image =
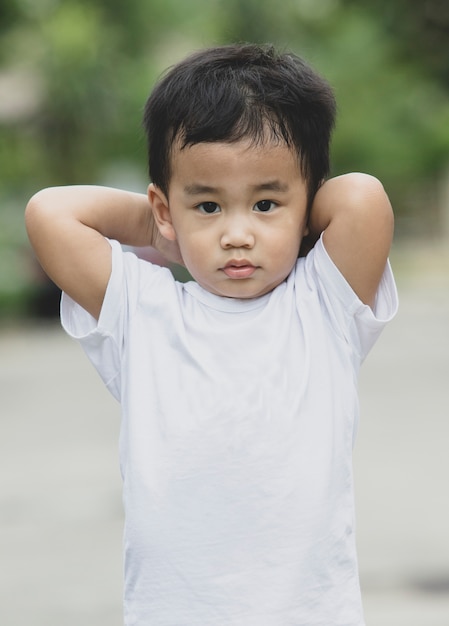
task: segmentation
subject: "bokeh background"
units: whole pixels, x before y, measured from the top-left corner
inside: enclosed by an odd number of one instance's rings
[[[57,321],[59,294],[38,269],[28,244],[23,225],[23,211],[29,196],[44,186],[83,183],[105,184],[144,192],[148,181],[141,114],[153,82],[165,68],[199,47],[239,41],[271,42],[301,54],[333,84],[340,112],[332,150],[333,174],[354,170],[371,172],[383,181],[396,212],[396,235],[391,257],[403,305],[367,362],[361,380],[362,421],[355,455],[361,572],[368,626],[449,626],[449,507],[447,500],[449,417],[449,3],[445,0],[128,0],[0,0],[0,465],[0,623],[12,626],[94,625],[117,626],[121,623],[121,510],[117,447],[119,411],[76,346],[63,336]]]

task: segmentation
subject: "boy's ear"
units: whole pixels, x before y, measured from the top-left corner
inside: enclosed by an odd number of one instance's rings
[[[148,188],[148,197],[156,225],[161,235],[166,239],[172,241],[176,241],[176,233],[173,227],[168,201],[167,197],[160,188],[151,183]]]

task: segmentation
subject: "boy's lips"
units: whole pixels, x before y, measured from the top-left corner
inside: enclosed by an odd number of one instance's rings
[[[257,267],[253,265],[248,261],[244,259],[239,260],[231,260],[222,268],[224,272],[229,278],[238,279],[248,278],[256,271]]]

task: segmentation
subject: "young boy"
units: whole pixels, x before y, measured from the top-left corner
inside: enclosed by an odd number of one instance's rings
[[[293,54],[279,54],[269,46],[235,45],[200,51],[171,69],[155,88],[145,107],[151,180],[147,196],[98,186],[44,189],[30,200],[26,215],[29,237],[46,272],[64,290],[61,312],[64,329],[80,342],[113,395],[121,402],[123,415],[120,445],[125,507],[125,622],[127,626],[363,626],[355,544],[351,455],[358,419],[356,383],[359,366],[398,304],[388,258],[394,223],[390,203],[379,181],[363,174],[351,174],[326,181],[329,144],[336,106],[329,86]],[[169,259],[185,264],[195,281],[179,284],[169,271],[124,252],[118,242],[135,246],[153,245]]]

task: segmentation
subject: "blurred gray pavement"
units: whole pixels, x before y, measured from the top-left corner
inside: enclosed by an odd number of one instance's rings
[[[0,626],[122,626],[121,485],[118,462],[119,409],[76,344],[55,323],[49,325],[11,326],[0,331]],[[426,250],[416,250],[411,246],[394,251],[393,264],[399,286],[401,305],[397,319],[387,328],[363,367],[360,387],[362,415],[355,454],[359,557],[367,626],[449,626],[449,418],[449,253],[442,245],[429,245]]]

